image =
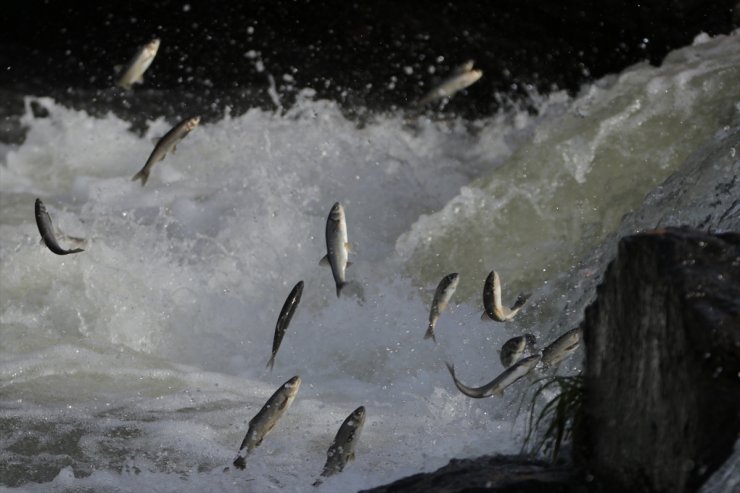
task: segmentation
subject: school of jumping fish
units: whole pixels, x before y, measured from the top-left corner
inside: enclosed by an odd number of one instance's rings
[[[498,353],[505,370],[489,383],[477,388],[464,385],[457,379],[452,363],[445,362],[455,385],[461,393],[472,398],[480,398],[503,395],[504,390],[534,370],[538,365],[545,369],[554,368],[578,349],[582,336],[581,327],[568,331],[540,351],[537,349],[535,335],[523,334],[505,342]],[[294,376],[278,388],[248,424],[248,430],[232,463],[236,469],[246,469],[246,459],[260,444],[290,407],[301,385],[301,377]],[[337,298],[347,283],[346,272],[351,263],[348,259],[351,248],[348,241],[345,211],[341,203],[335,202],[327,218],[325,234],[327,252],[319,264],[329,266],[335,282]],[[365,421],[366,411],[364,406],[360,406],[345,419],[328,449],[326,464],[313,486],[319,486],[326,477],[341,472],[355,456],[354,451]],[[502,304],[501,278],[493,269],[485,280],[483,291],[484,312],[481,319],[499,322],[511,322],[528,301],[530,294],[521,293],[509,308]],[[153,165],[164,159],[169,152],[175,152],[177,144],[199,125],[200,116],[185,118],[159,139],[143,167],[132,179],[146,185]],[[453,71],[449,77],[426,94],[417,104],[422,105],[448,98],[482,78],[482,71],[473,69],[473,61],[468,61]],[[56,255],[66,255],[84,252],[82,248],[64,249],[58,242],[57,235],[72,243],[85,243],[81,239],[64,236],[53,228],[50,215],[42,201],[37,198],[35,202],[35,218],[43,243]],[[160,45],[160,39],[155,39],[140,48],[117,81],[118,86],[130,91],[133,85],[143,83],[143,75],[152,63]],[[423,339],[431,338],[436,345],[435,328],[438,320],[452,298],[460,280],[459,274],[453,272],[443,277],[437,286],[430,309],[428,327]],[[301,299],[304,283],[299,281],[285,300],[276,324],[271,354],[267,367],[272,370],[280,346]]]

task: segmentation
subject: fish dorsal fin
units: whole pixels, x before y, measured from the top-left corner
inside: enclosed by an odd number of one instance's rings
[[[489,320],[491,319],[488,315],[486,311],[484,310],[480,318],[482,320]]]
[[[326,255],[320,259],[319,264],[319,265],[323,266],[327,266],[330,265],[328,254]]]

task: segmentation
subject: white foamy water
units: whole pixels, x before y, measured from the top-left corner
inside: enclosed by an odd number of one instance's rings
[[[507,338],[529,331],[544,343],[570,327],[555,326],[578,284],[571,268],[618,226],[619,219],[720,129],[738,121],[740,64],[737,35],[707,40],[671,54],[660,69],[641,64],[586,88],[575,100],[559,93],[541,99],[539,118],[517,111],[480,121],[408,122],[400,115],[382,116],[362,128],[345,119],[333,103],[305,98],[283,116],[255,109],[241,116],[203,123],[153,170],[146,188],[131,180],[153,149],[149,138],[163,135],[174,123],[156,119],[143,139],[128,131],[128,124],[113,116],[98,119],[43,98],[35,99],[50,112],[48,118],[23,117],[29,131],[24,144],[2,148],[0,242],[0,483],[34,491],[91,489],[97,491],[307,491],[322,469],[330,443],[343,419],[360,404],[367,408],[367,420],[353,462],[315,491],[355,491],[442,466],[451,458],[520,451],[522,436],[521,402],[529,383],[520,381],[501,398],[471,400],[455,390],[443,361],[455,362],[460,380],[474,386],[486,383],[502,370],[496,351]],[[292,407],[247,461],[246,471],[227,471],[252,418],[276,388],[295,374],[304,381]],[[351,251],[346,295],[337,300],[330,270],[317,264],[325,252],[325,220],[335,200],[345,205]],[[535,293],[516,321],[505,325],[480,320],[483,280],[493,267],[503,275],[505,301],[512,301],[520,290]],[[88,240],[82,254],[58,257],[40,244],[32,209],[36,196],[44,201],[58,230]],[[435,283],[450,271],[462,274],[459,288],[437,325],[438,346],[423,338]],[[267,371],[275,322],[286,296],[298,280],[306,282],[303,298],[284,339],[272,373]],[[560,367],[560,373],[579,369],[581,353]]]

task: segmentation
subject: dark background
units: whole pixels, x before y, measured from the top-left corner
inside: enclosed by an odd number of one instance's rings
[[[454,97],[444,111],[470,116],[488,115],[504,105],[525,99],[533,88],[543,93],[560,87],[575,92],[581,84],[645,59],[657,65],[669,50],[689,44],[699,32],[727,33],[736,25],[735,0],[677,0],[657,1],[569,0],[427,1],[341,1],[275,0],[188,2],[165,0],[104,2],[5,0],[2,5],[6,20],[0,34],[0,59],[2,66],[0,89],[5,96],[16,94],[52,95],[75,106],[105,99],[118,110],[132,107],[132,94],[112,88],[116,65],[126,65],[139,45],[159,36],[163,43],[142,84],[133,91],[139,101],[171,100],[155,111],[176,114],[195,109],[215,117],[225,104],[244,110],[251,106],[274,107],[267,96],[268,74],[273,75],[284,103],[289,104],[296,89],[311,87],[321,96],[336,100],[350,113],[406,107],[424,94],[435,80],[470,58],[485,72],[482,80],[468,89],[466,97]],[[255,60],[263,62],[264,72],[256,70]],[[176,102],[163,93],[178,94]]]

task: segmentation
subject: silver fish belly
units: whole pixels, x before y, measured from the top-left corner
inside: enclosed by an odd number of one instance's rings
[[[134,83],[143,83],[143,75],[152,63],[160,45],[160,40],[156,38],[151,41],[139,49],[117,82],[119,86],[129,90]]]
[[[304,285],[303,281],[299,281],[294,287],[288,296],[282,308],[277,321],[274,334],[271,357],[267,364],[267,368],[273,369],[275,358],[285,333],[289,325],[301,298]]]
[[[142,186],[146,184],[152,167],[156,163],[164,159],[168,152],[175,152],[177,144],[193,130],[200,123],[200,116],[188,118],[180,122],[171,129],[158,141],[144,166],[132,179],[132,181],[141,180]]]
[[[449,98],[459,91],[470,86],[479,80],[483,74],[481,70],[473,70],[473,61],[468,61],[453,71],[452,75],[431,90],[420,100],[420,104],[426,104],[444,98]]]
[[[532,370],[540,361],[541,356],[539,353],[523,359],[508,369],[503,372],[493,380],[484,386],[476,388],[465,386],[456,378],[453,365],[446,363],[448,369],[458,390],[467,396],[474,398],[483,398],[495,395],[502,396],[505,389],[524,376]]]
[[[436,338],[434,332],[436,325],[442,311],[446,309],[450,300],[456,289],[459,282],[459,275],[455,272],[442,278],[437,287],[435,293],[430,310],[428,327],[424,339],[432,338],[436,344]]]
[[[77,253],[84,251],[83,249],[79,248],[66,250],[59,245],[55,237],[51,219],[42,201],[38,197],[35,202],[35,217],[38,229],[44,243],[49,249],[49,250],[58,255],[65,255]]]
[[[501,281],[499,276],[495,270],[490,272],[484,284],[483,297],[483,302],[485,310],[480,319],[488,318],[500,322],[511,321],[524,305],[531,295],[521,292],[514,304],[509,308],[502,305]]]
[[[241,444],[236,458],[233,462],[234,466],[239,469],[244,469],[246,464],[246,457],[250,454],[252,450],[260,445],[267,434],[271,431],[278,421],[291,405],[300,387],[301,381],[300,376],[295,376],[284,384],[273,394],[255,417],[250,420],[247,433]]]
[[[578,327],[565,333],[559,337],[542,351],[542,362],[545,367],[552,367],[557,365],[576,351],[579,347],[582,336],[582,329]]]
[[[354,450],[357,443],[365,421],[366,412],[364,407],[360,406],[344,420],[327,452],[327,460],[321,473],[321,477],[327,477],[342,471],[348,462],[354,459]],[[312,486],[318,486],[323,481],[319,478]]]
[[[340,297],[341,291],[346,283],[346,268],[352,263],[348,261],[348,252],[350,248],[347,237],[347,230],[344,209],[340,203],[336,202],[333,206],[327,219],[325,235],[326,239],[327,252],[326,256],[322,258],[320,264],[324,265],[327,263],[330,265],[336,286],[336,291],[337,297]]]

